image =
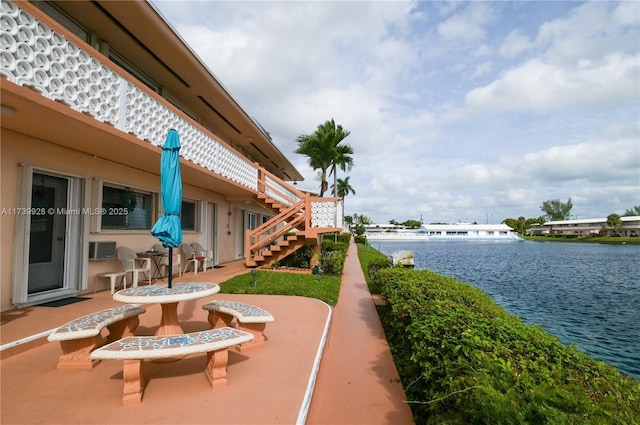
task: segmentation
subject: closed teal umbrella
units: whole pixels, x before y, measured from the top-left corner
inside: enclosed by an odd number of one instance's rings
[[[182,185],[179,154],[180,146],[179,134],[176,130],[170,129],[162,148],[161,163],[161,196],[164,213],[155,224],[151,230],[151,234],[162,242],[163,247],[169,248],[169,266],[168,287],[171,288],[172,282],[173,248],[177,248],[182,242],[182,233],[180,217],[182,198]]]

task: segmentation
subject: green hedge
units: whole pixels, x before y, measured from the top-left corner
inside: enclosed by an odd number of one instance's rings
[[[367,238],[364,236],[354,236],[354,239],[355,243],[364,245],[367,244]]]
[[[392,263],[390,259],[386,257],[381,258],[374,258],[369,261],[367,267],[367,272],[370,278],[371,282],[370,287],[370,291],[377,294],[381,293],[382,285],[379,274],[380,270],[386,269],[392,267]]]
[[[376,275],[376,281],[372,280],[370,268],[374,267],[373,274],[380,268],[383,263],[391,265],[390,264],[388,257],[372,247],[368,244],[356,243],[358,256],[369,290],[373,294],[379,294],[380,290],[379,283]]]
[[[335,235],[325,235],[322,242],[320,265],[324,273],[333,274],[341,274],[343,270],[347,252],[349,245],[349,239],[346,240],[342,235],[338,235],[337,242],[334,241]]]
[[[387,304],[380,312],[387,336],[417,424],[640,424],[640,382],[630,377],[622,377],[615,368],[592,358],[573,347],[565,345],[538,326],[526,325],[518,318],[508,313],[480,290],[460,281],[425,270],[390,268],[378,272]]]
[[[323,235],[323,241],[332,241],[341,242],[348,245],[350,242],[352,235],[349,233],[327,233]]]

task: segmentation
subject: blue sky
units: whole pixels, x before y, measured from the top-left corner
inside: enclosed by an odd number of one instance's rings
[[[154,1],[154,5],[241,105],[269,131],[274,142],[306,178],[297,187],[317,192],[319,184],[305,157],[294,154],[296,137],[332,118],[352,133],[345,141],[354,148],[354,168],[338,177],[349,177],[356,194],[345,198],[345,214],[361,213],[380,223],[422,218],[425,223],[469,221],[497,223],[508,217],[537,217],[543,214],[539,206],[547,199],[573,200],[572,215],[578,218],[603,217],[640,205],[640,2],[512,1],[435,2],[365,1],[352,2],[296,1]]]

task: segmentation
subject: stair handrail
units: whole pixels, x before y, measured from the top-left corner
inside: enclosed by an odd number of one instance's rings
[[[258,170],[258,185],[257,183],[258,192],[263,194],[267,197],[277,201],[288,207],[293,205],[305,197],[305,193],[295,188],[270,172],[256,162],[256,166]]]
[[[298,226],[302,221],[307,222],[310,220],[308,214],[305,214],[305,207],[307,206],[309,196],[307,195],[295,204],[256,228],[252,230],[247,230],[246,234],[247,238],[246,258],[251,258],[251,253],[256,252],[269,245],[273,242]],[[285,225],[276,231],[268,234],[266,238],[262,236],[272,229],[281,224]]]
[[[291,219],[292,216],[303,211],[303,207],[305,203],[305,199],[302,199],[292,206],[281,212],[264,223],[252,230],[252,234],[259,234],[263,233],[276,225]]]
[[[287,223],[287,225],[277,228],[277,230],[272,233],[267,233],[266,237],[260,238],[250,248],[251,252],[257,252],[264,248],[270,247],[272,243],[283,237],[288,233],[296,229],[296,221],[304,220],[304,217],[300,216],[293,222]]]
[[[259,255],[261,250],[269,247],[277,240],[283,237],[288,233],[295,229],[295,224],[290,226],[285,226],[278,228],[274,233],[269,233],[267,237],[263,238],[258,238],[254,244],[247,246],[246,258],[249,259],[254,258],[254,255]],[[250,230],[247,230],[247,239],[250,240]],[[303,219],[301,216],[299,220]]]

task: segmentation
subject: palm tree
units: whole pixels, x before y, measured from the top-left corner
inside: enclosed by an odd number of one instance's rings
[[[332,185],[332,188],[339,198],[340,197],[344,202],[344,199],[349,193],[356,194],[355,190],[351,186],[349,182],[350,177],[346,176],[344,180],[339,178],[337,180],[337,184]]]
[[[634,207],[625,211],[624,216],[640,216],[640,206],[634,206]]]
[[[335,196],[340,197],[342,201],[342,207],[343,221],[344,219],[344,198],[350,193],[356,194],[355,190],[351,186],[349,183],[350,176],[349,178],[348,176],[344,179],[337,178],[337,182],[335,182],[332,186],[333,191]]]
[[[339,167],[343,172],[350,171],[353,165],[353,158],[349,155],[353,155],[353,148],[349,145],[337,145],[336,148],[336,155],[332,164],[331,174],[333,174],[334,180],[333,188],[334,190],[334,197],[339,197],[344,198],[338,192],[340,186],[338,182],[337,173],[337,167]]]
[[[617,228],[621,226],[622,222],[621,217],[617,214],[611,214],[607,217],[606,226],[607,226],[613,229],[613,236],[617,235]]]
[[[300,134],[296,140],[298,147],[294,153],[305,155],[309,158],[309,165],[315,170],[320,170],[320,177],[321,183],[320,192],[320,196],[323,196],[328,187],[327,176],[327,170],[330,168],[335,177],[336,168],[339,167],[344,171],[350,170],[353,164],[353,160],[351,156],[353,153],[353,148],[349,145],[340,143],[351,133],[339,125],[336,126],[335,121],[332,119],[318,126],[315,132],[311,134]]]

